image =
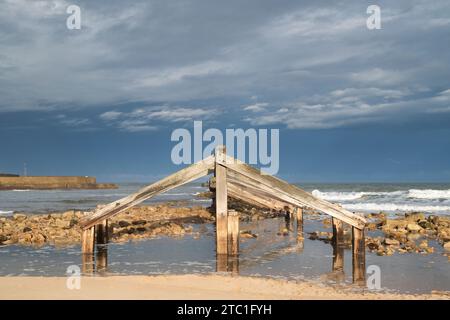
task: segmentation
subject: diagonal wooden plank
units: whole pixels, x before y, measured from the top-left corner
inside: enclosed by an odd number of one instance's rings
[[[247,184],[245,185],[240,183],[236,180],[230,178],[228,184],[228,190],[231,197],[237,198],[241,200],[250,204],[271,209],[278,210],[291,210],[293,206],[291,203],[288,203],[274,197],[270,193],[264,192],[260,189],[253,188]]]
[[[311,194],[276,177],[262,174],[259,170],[229,156],[224,159],[217,159],[218,162],[229,169],[249,178],[257,182],[258,187],[271,190],[279,198],[291,203],[293,201],[299,204],[310,207],[328,214],[349,224],[359,229],[364,229],[366,222],[364,218],[349,211],[335,204],[316,198]]]
[[[137,192],[121,199],[113,202],[103,207],[96,210],[82,219],[80,222],[80,226],[85,229],[97,224],[103,220],[109,218],[134,206],[154,196],[195,180],[210,173],[210,171],[214,169],[215,157],[211,155],[207,158],[201,161],[191,165],[163,179],[143,188]]]
[[[285,206],[280,206],[274,203],[270,199],[266,199],[262,197],[257,197],[253,194],[244,189],[239,186],[229,182],[228,187],[228,192],[231,197],[238,199],[244,202],[254,206],[262,208],[266,208],[276,210],[283,210]]]

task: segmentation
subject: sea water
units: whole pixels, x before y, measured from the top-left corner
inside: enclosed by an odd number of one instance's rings
[[[320,221],[305,216],[305,237],[303,250],[299,250],[295,234],[284,236],[278,234],[284,223],[283,219],[271,219],[241,224],[241,229],[249,229],[258,234],[256,239],[242,239],[239,260],[239,274],[243,275],[281,278],[295,280],[310,279],[334,284],[332,268],[333,249],[329,243],[308,239],[308,232],[322,230],[323,226]],[[106,274],[161,274],[212,273],[216,272],[214,224],[193,225],[194,232],[200,232],[200,238],[189,235],[179,238],[162,237],[135,242],[107,244],[108,266]],[[339,203],[350,210],[361,212],[374,212],[383,211],[395,215],[410,211],[423,211],[428,214],[446,215],[450,214],[450,184],[305,184],[300,186],[320,198]],[[450,290],[450,262],[443,252],[443,247],[430,239],[429,244],[435,248],[435,252],[427,255],[396,253],[392,256],[378,256],[374,253],[366,252],[366,266],[377,265],[381,271],[381,285],[384,290],[418,293],[433,290]],[[139,190],[144,184],[120,184],[117,190],[19,191],[0,191],[0,210],[5,216],[16,212],[41,213],[73,209],[90,210],[98,204],[111,202]],[[38,248],[13,245],[0,247],[0,276],[34,275],[53,276],[65,276],[68,265],[81,265],[81,251],[79,245],[63,248],[48,246]],[[169,201],[181,201],[183,206],[210,205],[210,200],[196,198],[196,194],[208,190],[199,183],[191,183],[144,202],[154,204]],[[344,284],[351,285],[351,250],[346,249],[344,255]]]
[[[446,215],[450,213],[450,184],[424,183],[415,184],[407,183],[385,183],[329,184],[323,183],[319,184],[303,183],[298,185],[318,198],[341,204],[350,211],[367,213],[372,212],[402,213],[412,211],[419,211],[431,214]],[[33,190],[0,191],[0,215],[10,215],[14,212],[36,213],[59,212],[73,209],[86,211],[91,210],[99,204],[105,204],[117,200],[141,189],[146,184],[132,183],[120,183],[118,189],[106,190]],[[144,204],[152,204],[170,201],[182,201],[184,205],[190,206],[197,205],[210,205],[210,200],[197,198],[196,194],[208,190],[200,182],[190,183],[157,196],[144,202]]]

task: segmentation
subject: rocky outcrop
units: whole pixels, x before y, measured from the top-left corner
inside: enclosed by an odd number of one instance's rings
[[[198,207],[190,208],[176,208],[165,206],[144,206],[133,208],[112,218],[110,224],[111,242],[121,242],[149,238],[161,235],[172,236],[181,236],[192,231],[187,223],[200,223],[212,221],[211,214],[203,208]],[[0,245],[6,245],[15,244],[41,246],[47,244],[61,246],[79,244],[81,240],[81,229],[78,224],[79,220],[84,216],[83,212],[70,210],[64,213],[56,213],[41,215],[29,215],[18,213],[9,218],[0,218]]]

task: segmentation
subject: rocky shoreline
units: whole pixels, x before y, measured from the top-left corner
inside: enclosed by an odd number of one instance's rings
[[[423,213],[407,213],[402,217],[395,219],[387,218],[386,213],[373,213],[366,216],[369,221],[367,228],[367,234],[365,240],[366,246],[366,250],[373,252],[380,256],[389,256],[395,253],[403,254],[408,253],[429,254],[435,252],[435,247],[428,243],[432,241],[443,247],[444,253],[450,260],[450,217],[438,216],[431,215],[427,216]],[[332,241],[332,232],[322,231],[309,232],[309,239],[330,242]],[[344,245],[351,247],[351,228],[344,228]],[[331,228],[331,219],[326,217],[323,221],[323,225],[325,229]]]
[[[186,223],[201,223],[213,221],[213,216],[203,207],[183,208],[178,208],[162,205],[160,206],[145,206],[133,208],[112,218],[109,225],[110,231],[110,242],[124,242],[132,240],[145,239],[161,235],[174,236],[180,236],[192,231]],[[39,246],[47,244],[58,246],[65,246],[79,244],[81,240],[81,229],[78,224],[84,213],[80,211],[71,210],[63,213],[29,215],[21,213],[16,213],[11,217],[0,218],[0,245],[9,245],[13,244]]]
[[[435,247],[430,245],[429,241],[442,245],[444,253],[450,260],[450,217],[436,216],[427,216],[422,213],[408,213],[396,219],[390,219],[383,213],[374,213],[367,216],[369,223],[367,227],[366,244],[366,249],[380,256],[389,256],[397,252],[398,254],[410,253],[429,254],[435,252]],[[178,207],[168,204],[153,206],[143,206],[135,207],[112,218],[109,225],[111,242],[124,242],[150,238],[158,236],[182,236],[193,232],[191,224],[213,223],[215,219],[214,214],[210,208],[198,207]],[[63,213],[40,214],[32,215],[16,213],[11,217],[0,217],[0,246],[16,244],[21,245],[42,246],[48,244],[58,246],[66,246],[79,244],[81,239],[81,230],[77,222],[85,215],[80,211],[71,210]],[[285,216],[285,213],[255,208],[238,201],[230,199],[230,208],[239,211],[241,221],[246,222]],[[305,218],[313,220],[318,219],[322,220],[324,230],[331,229],[331,219],[313,210],[305,210]],[[332,232],[326,231],[309,232],[309,239],[331,242],[332,238]],[[351,229],[347,227],[344,231],[344,245],[351,246]],[[242,229],[241,234],[242,238],[255,238],[258,236],[250,231]],[[278,236],[285,236],[289,234],[289,229],[279,231]]]

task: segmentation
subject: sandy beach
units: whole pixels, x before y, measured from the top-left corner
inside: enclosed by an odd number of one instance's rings
[[[450,295],[446,293],[438,293],[416,295],[352,291],[348,289],[341,290],[308,282],[300,282],[250,277],[236,277],[216,275],[171,275],[169,276],[122,276],[100,277],[82,277],[79,290],[74,289],[68,290],[66,284],[68,278],[64,277],[0,277],[0,299],[75,299],[153,299],[182,300],[204,299],[208,300],[223,299],[232,299],[236,300],[255,299],[287,300],[310,299],[390,299],[450,299]]]

